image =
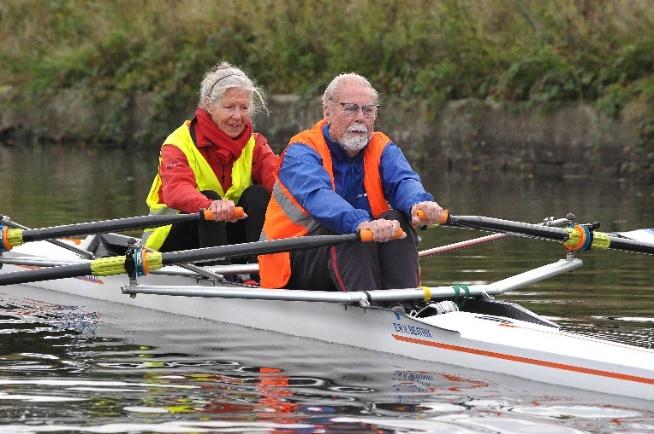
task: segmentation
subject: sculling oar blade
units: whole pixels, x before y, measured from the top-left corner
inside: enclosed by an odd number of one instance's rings
[[[625,232],[618,232],[614,234],[621,238],[626,238],[631,239],[637,241],[641,241],[649,243],[654,244],[654,228],[649,228],[645,229],[639,229],[631,231]]]
[[[188,214],[154,215],[130,217],[93,222],[88,222],[34,229],[8,228],[12,224],[5,220],[5,224],[0,224],[0,251],[8,251],[17,246],[27,242],[53,239],[63,237],[70,237],[109,232],[116,232],[134,229],[163,226],[176,223],[205,220],[209,221],[214,220],[214,214],[209,210],[202,210],[197,213]],[[238,218],[244,215],[244,209],[236,206],[232,218]]]

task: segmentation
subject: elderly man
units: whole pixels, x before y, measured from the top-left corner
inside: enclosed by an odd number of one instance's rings
[[[311,128],[293,136],[283,154],[275,179],[271,201],[267,210],[261,239],[272,239],[307,235],[352,233],[364,229],[371,229],[375,243],[351,243],[308,250],[259,256],[261,287],[350,291],[416,287],[419,283],[418,238],[412,226],[436,223],[442,209],[426,191],[401,151],[384,133],[372,131],[378,110],[378,93],[364,77],[351,73],[336,76],[325,90],[322,100],[324,118]],[[401,226],[406,235],[399,239],[393,239]]]

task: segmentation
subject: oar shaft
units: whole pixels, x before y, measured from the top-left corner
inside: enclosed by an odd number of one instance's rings
[[[560,228],[506,220],[496,218],[480,216],[459,216],[449,215],[447,221],[444,225],[465,227],[489,231],[501,232],[561,242],[571,251],[576,251],[582,247],[586,250],[591,249],[609,249],[654,255],[654,244],[646,242],[628,239],[593,230],[596,225],[576,225],[571,228]],[[581,242],[576,242],[581,237]]]
[[[569,238],[569,233],[566,229],[500,219],[496,218],[479,216],[456,216],[450,215],[446,224],[452,226],[459,226],[483,230],[506,232],[525,236],[534,237],[563,242]]]
[[[91,262],[86,263],[67,265],[23,271],[13,272],[4,274],[0,274],[0,285],[9,285],[48,280],[83,276],[92,274],[91,269]]]
[[[654,254],[654,244],[649,244],[649,243],[612,236],[608,236],[610,243],[608,248],[615,250],[618,250],[632,252],[647,254]]]
[[[506,238],[513,234],[506,232],[501,232],[477,238],[437,247],[420,251],[418,256],[422,257],[435,255],[454,251],[479,245]],[[542,226],[559,227],[567,226],[570,224],[570,220],[566,218],[556,219],[549,218],[551,219],[545,219],[542,223],[538,224]],[[443,219],[443,224],[447,223],[447,218]]]
[[[218,246],[186,251],[179,251],[162,253],[162,265],[168,265],[191,262],[199,262],[208,261],[225,258],[241,257],[275,253],[292,250],[297,250],[313,248],[328,245],[340,244],[346,242],[356,241],[360,238],[358,234],[345,234],[343,235],[320,235],[254,242],[242,244]]]
[[[359,240],[359,234],[344,234],[342,235],[322,235],[290,238],[231,245],[226,245],[192,250],[161,253],[157,252],[149,252],[138,258],[142,264],[142,272],[159,269],[163,266],[191,262],[199,262],[237,257],[276,253],[285,251],[306,249],[355,241]],[[93,260],[88,263],[58,266],[43,270],[31,270],[0,274],[0,285],[15,284],[82,276],[87,275],[103,276],[127,273],[127,267],[131,268],[132,260],[121,256],[112,256]]]
[[[208,210],[203,210],[197,213],[187,214],[154,215],[130,217],[94,222],[89,222],[57,226],[45,228],[24,230],[22,233],[23,242],[27,242],[64,237],[68,237],[101,233],[106,232],[116,232],[134,229],[163,226],[176,223],[193,221],[210,220],[214,217]],[[243,215],[243,209],[238,206],[235,210],[235,216]]]
[[[95,234],[110,231],[115,232],[152,226],[152,227],[165,225],[182,221],[197,220],[199,214],[179,214],[175,215],[147,216],[132,217],[103,221],[64,225],[46,228],[27,230],[23,231],[23,241],[28,242],[56,238]]]

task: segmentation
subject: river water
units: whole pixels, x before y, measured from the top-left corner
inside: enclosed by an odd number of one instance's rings
[[[483,372],[338,346],[235,326],[185,318],[24,287],[0,287],[0,433],[56,432],[143,433],[230,432],[317,432],[544,433],[654,432],[654,403],[587,393]],[[35,227],[147,214],[144,202],[156,165],[158,153],[59,146],[21,148],[0,147],[0,212],[27,226]],[[437,172],[423,167],[423,179],[440,203],[454,214],[483,215],[532,222],[573,212],[580,222],[600,222],[603,231],[625,231],[654,226],[654,186],[633,184],[626,180],[577,178],[551,179],[501,174]],[[654,257],[608,251],[583,253],[583,269],[501,296],[558,322],[564,329],[648,348],[654,347]],[[556,243],[514,237],[476,247],[421,259],[423,280],[426,285],[491,282],[563,257],[565,251]],[[473,231],[438,227],[421,233],[423,249],[484,235]]]

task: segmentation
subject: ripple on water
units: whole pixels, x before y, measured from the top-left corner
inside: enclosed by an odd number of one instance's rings
[[[576,405],[563,406],[559,405],[549,406],[518,406],[511,409],[512,412],[552,418],[568,418],[566,417],[609,419],[619,419],[640,417],[642,414],[636,411],[617,408],[610,406],[599,407]]]
[[[451,433],[526,432],[566,433],[599,431],[614,419],[631,428],[654,423],[654,414],[638,406],[606,407],[615,400],[477,371],[419,361],[222,324],[189,320],[142,310],[90,305],[66,308],[29,301],[24,304],[15,302],[0,327],[17,328],[17,333],[0,334],[0,345],[18,344],[0,359],[0,370],[13,366],[50,366],[45,370],[4,370],[0,383],[0,433],[55,432],[182,432],[251,431],[346,432],[415,431]],[[611,417],[592,417],[592,413],[606,408]],[[102,316],[87,313],[102,310]]]

